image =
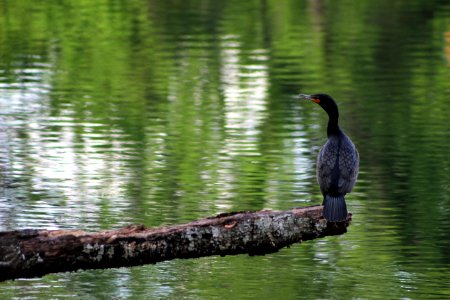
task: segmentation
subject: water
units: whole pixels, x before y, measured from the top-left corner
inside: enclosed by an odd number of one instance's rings
[[[354,219],[346,235],[313,240],[263,257],[240,256],[177,260],[148,266],[47,275],[42,278],[0,282],[2,299],[55,299],[73,297],[91,299],[450,299],[450,266],[449,135],[450,5],[445,1],[416,1],[246,1],[115,1],[39,2],[2,1],[0,7],[0,230],[28,228],[102,230],[137,223],[153,226],[182,223],[228,211],[254,209],[281,209],[321,203],[321,195],[315,179],[315,156],[325,140],[326,114],[316,105],[293,98],[296,93],[328,92],[338,101],[341,111],[341,125],[360,151],[361,163],[358,184],[346,200]]]

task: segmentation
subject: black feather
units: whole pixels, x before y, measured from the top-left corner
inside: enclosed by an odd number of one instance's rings
[[[333,222],[338,222],[346,220],[348,214],[346,204],[344,197],[345,196],[334,196],[326,195],[323,203],[324,207],[323,211],[323,215],[328,221]]]

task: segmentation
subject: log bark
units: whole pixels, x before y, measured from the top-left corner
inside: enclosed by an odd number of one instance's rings
[[[72,271],[83,269],[99,269],[150,264],[177,258],[195,258],[214,255],[224,256],[248,253],[250,255],[262,255],[274,252],[291,244],[326,236],[345,233],[351,219],[351,214],[345,222],[335,223],[327,222],[322,216],[322,206],[311,206],[284,211],[266,211],[227,213],[185,224],[156,228],[147,228],[142,225],[133,225],[120,229],[90,233],[80,230],[40,230],[30,229],[4,232],[0,232],[0,281],[21,278],[39,277],[50,273]]]

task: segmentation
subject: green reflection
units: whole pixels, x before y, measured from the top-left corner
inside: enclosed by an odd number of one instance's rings
[[[448,40],[450,7],[442,1],[406,1],[308,1],[130,1],[68,1],[50,2],[4,1],[0,3],[0,160],[1,169],[0,222],[2,230],[28,227],[101,229],[139,222],[151,226],[180,223],[226,211],[257,209],[280,209],[320,203],[321,197],[315,179],[315,157],[325,138],[326,115],[318,107],[299,102],[291,96],[299,92],[328,92],[339,102],[343,127],[358,147],[361,157],[361,173],[357,184],[347,203],[355,218],[347,235],[309,242],[265,257],[230,257],[171,262],[138,268],[51,275],[41,279],[3,283],[2,296],[9,298],[53,298],[72,296],[87,298],[119,297],[124,298],[261,299],[426,298],[444,299],[449,296],[449,181]]]

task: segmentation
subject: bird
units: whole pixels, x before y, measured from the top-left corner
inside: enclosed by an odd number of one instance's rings
[[[323,196],[323,210],[322,214],[325,219],[330,222],[341,222],[347,219],[348,213],[344,195],[351,192],[357,179],[359,168],[359,154],[355,146],[351,140],[340,128],[338,124],[339,118],[339,112],[337,104],[331,96],[319,93],[311,95],[301,94],[298,97],[313,101],[322,107],[328,115],[327,135],[328,139],[320,150],[317,157],[316,170],[316,174],[318,183]]]

